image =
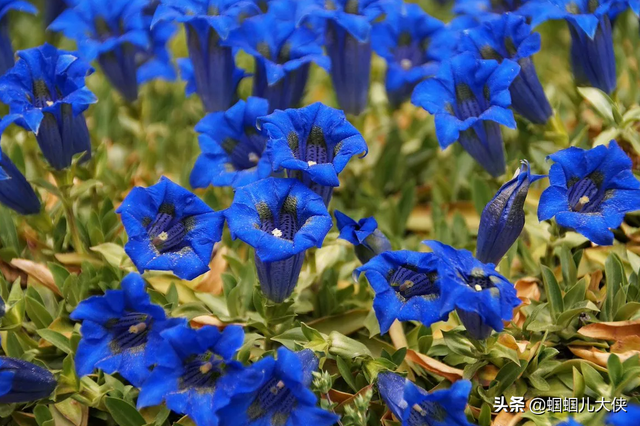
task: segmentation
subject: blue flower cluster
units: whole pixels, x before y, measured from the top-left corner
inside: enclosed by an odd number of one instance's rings
[[[49,30],[62,32],[67,37],[76,41],[81,57],[88,62],[96,59],[110,82],[129,103],[135,101],[138,96],[138,85],[153,79],[161,78],[169,80],[175,79],[175,74],[166,45],[174,32],[173,26],[165,24],[151,28],[151,20],[155,10],[154,3],[147,0],[118,0],[107,2],[100,0],[85,0],[77,2],[71,7],[62,12],[50,25]]]
[[[140,275],[133,273],[124,277],[119,290],[107,290],[103,296],[95,296],[81,302],[71,314],[73,320],[82,321],[81,331],[82,337],[74,359],[79,376],[92,374],[97,368],[109,374],[118,373],[132,384],[140,389],[137,405],[139,409],[163,403],[176,412],[190,416],[198,426],[256,425],[267,424],[301,425],[300,419],[312,420],[314,425],[329,426],[338,421],[336,415],[317,407],[317,398],[310,389],[312,374],[318,367],[318,360],[311,350],[293,352],[283,347],[278,349],[276,358],[268,356],[247,367],[234,359],[244,340],[244,330],[238,326],[228,326],[222,331],[210,325],[196,330],[188,326],[185,319],[167,318],[162,307],[152,303],[145,289],[145,283]],[[43,380],[48,377],[35,376],[22,368],[20,377],[9,377],[4,364],[19,361],[6,361],[0,357],[0,402],[21,401],[23,396],[13,391],[6,401],[2,397],[6,383]],[[37,399],[48,395],[52,389],[45,387],[38,388],[30,384],[24,391],[37,392],[31,399]]]

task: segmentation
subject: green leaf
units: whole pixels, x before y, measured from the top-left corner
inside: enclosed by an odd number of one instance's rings
[[[601,375],[592,367],[586,363],[582,363],[581,367],[582,373],[584,377],[586,387],[587,387],[594,391],[597,395],[601,395],[601,396],[609,394],[608,389],[609,388],[604,381]]]
[[[611,353],[608,359],[607,367],[610,379],[613,386],[617,386],[622,379],[623,373],[623,367],[619,357],[615,354]]]
[[[618,256],[612,253],[607,258],[605,262],[606,292],[606,297],[602,307],[601,320],[606,321],[612,321],[614,317],[615,303],[615,299],[616,295],[620,289],[625,287],[627,283],[626,276],[622,262]]]
[[[541,269],[545,291],[549,305],[552,318],[555,320],[558,316],[558,315],[564,311],[564,307],[562,294],[557,281],[552,271],[546,265],[541,265]]]
[[[570,248],[566,245],[562,245],[560,252],[560,256],[563,279],[565,289],[567,288],[571,288],[577,280],[577,269]]]
[[[615,123],[613,109],[617,109],[617,107],[610,97],[599,89],[588,87],[578,87],[577,90],[583,98],[591,104],[601,116],[611,123]]]
[[[145,420],[135,407],[122,399],[111,397],[105,397],[104,402],[106,407],[116,423],[120,426],[142,426],[146,424]]]
[[[329,334],[329,352],[334,355],[342,356],[346,358],[355,358],[363,356],[372,358],[372,355],[368,348],[362,343],[356,340],[350,338],[338,332],[334,331]]]
[[[50,325],[53,320],[53,318],[47,310],[40,302],[29,296],[26,296],[25,299],[26,302],[25,306],[27,314],[31,320],[35,323],[38,328],[46,328]]]
[[[344,359],[337,355],[336,360],[337,366],[341,376],[349,386],[354,392],[358,392],[359,388],[356,385],[354,378],[351,373],[351,369],[348,363]]]
[[[41,329],[36,331],[43,339],[49,342],[55,346],[59,349],[68,354],[72,353],[73,351],[68,338],[60,333],[49,329]]]
[[[116,268],[120,268],[124,262],[128,257],[125,252],[123,247],[114,243],[106,243],[91,247],[91,250],[101,254],[108,263]]]

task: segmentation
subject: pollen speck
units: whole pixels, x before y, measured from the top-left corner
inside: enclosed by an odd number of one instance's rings
[[[260,158],[256,153],[252,152],[251,152],[248,154],[248,158],[250,162],[254,163],[258,163],[260,159]]]
[[[482,287],[478,284],[476,284],[474,288],[475,288],[476,291],[482,291]]]
[[[203,374],[207,374],[213,367],[213,365],[209,362],[206,363],[200,366],[199,371]]]
[[[270,233],[276,237],[281,238],[283,234],[282,231],[277,228],[276,228]]]
[[[402,59],[400,63],[401,67],[405,70],[408,70],[412,68],[412,61],[408,59]]]
[[[308,161],[308,165],[311,166],[317,165],[317,162],[313,161]]]

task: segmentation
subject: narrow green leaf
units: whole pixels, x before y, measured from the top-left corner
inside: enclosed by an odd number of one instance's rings
[[[135,407],[122,399],[111,397],[105,397],[104,402],[106,407],[116,423],[120,426],[142,426],[146,424],[145,420]]]
[[[551,314],[554,321],[564,310],[562,294],[557,281],[552,271],[546,265],[541,265],[541,270],[546,294],[550,309]]]

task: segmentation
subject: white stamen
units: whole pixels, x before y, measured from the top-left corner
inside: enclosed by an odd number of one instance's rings
[[[213,365],[209,362],[206,363],[200,366],[199,371],[203,374],[207,374],[213,367]]]
[[[400,63],[401,66],[404,70],[408,70],[412,68],[412,61],[408,59],[402,59]]]
[[[46,101],[47,106],[51,106],[55,103],[51,101]]]
[[[279,238],[282,237],[283,234],[282,231],[277,228],[276,227],[273,231],[272,229],[272,235]]]
[[[313,161],[308,161],[308,165],[311,166],[313,166],[317,164],[317,162]]]
[[[399,287],[400,291],[404,291],[413,287],[414,285],[413,281],[407,280]]]
[[[416,411],[422,416],[426,416],[427,412],[418,404],[417,403],[412,406],[412,409]]]
[[[584,207],[584,206],[590,202],[590,198],[588,196],[584,195],[578,201],[574,208],[575,211],[580,212]]]
[[[128,331],[132,334],[137,334],[146,330],[147,326],[147,324],[143,322],[142,322],[132,326],[131,325]]]
[[[251,152],[248,154],[248,158],[250,162],[254,163],[258,163],[260,159],[260,158],[256,153],[252,152]]]
[[[281,390],[283,389],[285,385],[283,381],[281,380],[277,382],[276,385],[270,388],[270,392],[275,395]]]
[[[475,288],[476,291],[481,291],[483,290],[481,286],[482,285],[476,284],[474,288]]]
[[[159,234],[156,238],[157,238],[161,241],[166,241],[168,238],[168,233],[165,231],[163,231],[163,232]]]

